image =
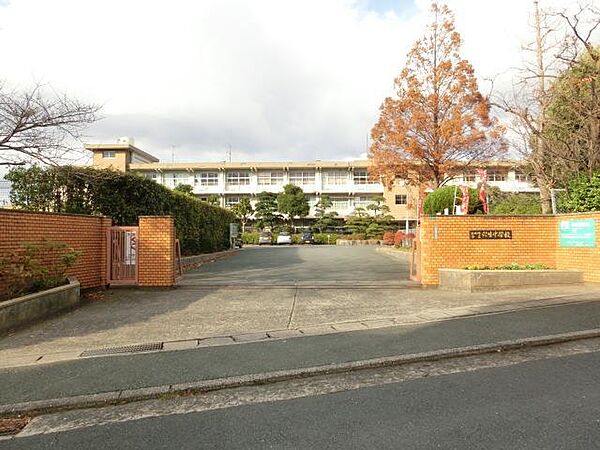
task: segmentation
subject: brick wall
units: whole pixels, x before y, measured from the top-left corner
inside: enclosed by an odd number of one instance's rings
[[[584,271],[584,281],[591,282],[600,282],[600,213],[586,213],[584,214],[569,214],[556,216],[556,227],[557,231],[560,220],[569,219],[594,219],[596,222],[596,247],[592,248],[561,248],[557,243],[556,254],[556,267],[559,269],[576,269]]]
[[[438,268],[462,268],[472,264],[492,266],[514,263],[524,264],[531,263],[541,263],[552,268],[584,270],[584,280],[600,282],[600,251],[598,245],[594,248],[559,248],[558,224],[561,219],[591,218],[596,220],[596,240],[600,232],[599,227],[600,213],[592,214],[568,214],[556,216],[511,216],[507,217],[487,216],[445,216],[423,217],[421,221],[420,236],[421,265],[420,269],[421,281],[424,285],[438,285]],[[512,239],[470,239],[469,230],[512,230]]]
[[[74,267],[69,270],[69,275],[74,276],[79,280],[83,288],[102,286],[106,284],[106,230],[111,224],[111,219],[106,217],[89,216],[69,214],[39,213],[0,209],[0,254],[21,249],[21,242],[38,242],[44,240],[64,242],[81,253]]]
[[[138,276],[139,286],[172,286],[175,280],[174,265],[175,256],[174,252],[175,246],[175,231],[173,219],[169,216],[139,216],[138,259],[139,269]]]

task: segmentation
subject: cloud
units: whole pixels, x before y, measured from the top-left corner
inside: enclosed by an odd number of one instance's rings
[[[141,1],[13,0],[7,5],[0,3],[0,50],[4,57],[3,76],[9,83],[22,85],[40,80],[83,99],[104,104],[104,118],[88,132],[92,141],[111,142],[120,135],[133,135],[141,148],[168,161],[171,157],[171,146],[176,146],[176,160],[222,160],[229,145],[233,148],[233,159],[327,159],[357,157],[365,151],[366,137],[377,116],[383,98],[392,93],[393,81],[403,64],[406,52],[423,31],[429,5],[427,0],[401,0],[394,6],[389,0],[265,0]],[[520,46],[528,39],[529,3],[522,0],[489,1],[449,0],[449,5],[457,15],[457,27],[464,39],[464,55],[472,61],[481,80],[500,73],[521,61]],[[552,0],[553,4],[567,4],[571,2]]]

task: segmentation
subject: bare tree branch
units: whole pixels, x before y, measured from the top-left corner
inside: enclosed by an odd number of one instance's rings
[[[38,83],[27,91],[7,90],[4,84],[0,84],[0,165],[18,165],[35,162],[50,165],[57,165],[62,163],[81,148],[79,141],[82,132],[87,126],[96,121],[100,105],[86,104],[74,99],[53,92]]]
[[[600,26],[600,12],[589,3],[580,3],[574,12],[562,11],[557,12],[540,10],[537,0],[533,0],[535,41],[524,50],[535,54],[535,62],[526,62],[518,79],[514,82],[512,96],[495,97],[491,104],[513,118],[511,128],[514,135],[519,136],[520,142],[516,143],[524,157],[534,170],[536,182],[539,188],[544,212],[550,212],[550,190],[558,184],[564,184],[565,179],[579,173],[585,165],[593,165],[598,159],[591,150],[594,146],[590,144],[586,148],[586,154],[578,153],[576,144],[559,135],[556,120],[552,120],[548,114],[549,105],[556,100],[555,86],[563,80],[564,74],[581,61],[582,51],[598,63],[600,55],[592,40]],[[600,118],[598,112],[579,108],[574,116],[586,115],[591,120],[585,121],[588,129],[597,130],[590,117],[596,114],[596,123]],[[582,140],[582,134],[578,133],[576,139]]]

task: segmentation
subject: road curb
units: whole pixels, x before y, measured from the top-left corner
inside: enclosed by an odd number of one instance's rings
[[[255,340],[246,340],[246,334],[256,335],[257,332],[228,335],[217,335],[167,341],[160,342],[163,346],[162,350],[130,352],[113,352],[84,357],[88,358],[129,356],[136,354],[155,352],[197,349],[214,346],[233,345],[289,339],[299,337],[311,337],[339,333],[370,330],[375,330],[380,328],[409,326],[421,324],[427,324],[455,320],[470,319],[475,317],[514,313],[524,311],[583,304],[598,301],[598,299],[588,299],[557,303],[539,304],[539,301],[552,301],[583,296],[588,294],[563,295],[539,299],[527,302],[516,303],[506,303],[495,305],[493,310],[474,312],[465,312],[450,316],[424,317],[422,313],[412,318],[416,320],[403,321],[398,317],[390,317],[379,319],[369,319],[354,321],[331,323],[292,329],[283,329],[260,331],[260,335],[266,334],[267,338],[262,337]],[[24,361],[22,357],[15,363],[0,361],[0,370],[34,366],[57,362],[66,362],[80,359],[82,353],[90,351],[99,351],[112,349],[114,347],[82,348],[53,353],[28,355]],[[138,342],[115,347],[123,347],[151,344],[157,343]]]
[[[547,345],[600,337],[600,328],[558,334],[517,339],[485,344],[409,354],[399,355],[309,367],[230,377],[179,384],[140,388],[77,396],[35,401],[4,405],[0,405],[0,417],[31,416],[67,410],[99,407],[159,398],[167,396],[176,396],[245,386],[267,384],[294,379],[384,367],[469,356]]]

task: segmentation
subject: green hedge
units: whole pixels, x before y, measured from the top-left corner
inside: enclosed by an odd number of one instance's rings
[[[258,244],[259,234],[258,232],[247,232],[242,234],[242,243],[245,244],[251,244],[256,245]]]
[[[335,241],[341,237],[337,234],[318,233],[312,235],[316,244],[329,244],[327,243],[335,244]],[[242,240],[243,244],[258,244],[259,232],[249,232],[242,235]],[[292,244],[301,244],[301,234],[292,234]],[[276,245],[278,233],[273,233],[272,243]]]
[[[568,186],[567,192],[561,193],[558,200],[559,210],[563,212],[585,212],[600,211],[600,171],[596,171],[590,178],[583,176],[571,181]]]
[[[340,238],[340,235],[333,233],[315,233],[317,234],[313,234],[313,239],[314,237],[315,244],[330,244],[335,245],[336,241],[336,240]]]
[[[493,215],[533,215],[542,213],[540,198],[538,194],[517,193],[513,194],[507,195],[497,203],[491,205],[490,212]]]
[[[445,208],[449,209],[449,214],[453,214],[453,205],[460,205],[461,203],[460,199],[462,195],[460,188],[453,186],[446,186],[437,189],[426,196],[423,206],[424,212],[429,215],[435,215],[439,213],[443,214]],[[479,193],[477,189],[469,188],[469,214],[474,214],[482,210],[482,204],[478,197]],[[456,203],[454,203],[455,199],[455,193],[456,195]]]
[[[137,225],[139,215],[171,215],[174,219],[177,237],[180,242],[182,253],[188,255],[222,250],[229,247],[229,224],[236,221],[235,216],[228,210],[203,202],[188,194],[173,191],[151,180],[135,174],[81,167],[62,166],[43,169],[38,167],[13,169],[6,177],[12,182],[11,193],[11,201],[14,206],[28,210],[103,215],[111,217],[115,225]]]

